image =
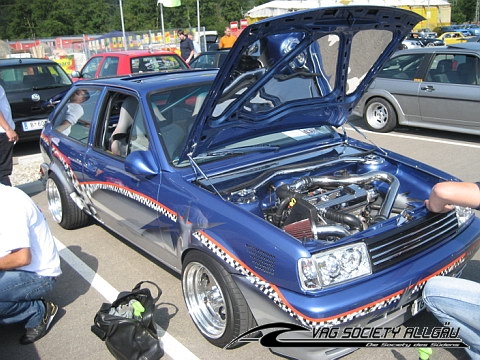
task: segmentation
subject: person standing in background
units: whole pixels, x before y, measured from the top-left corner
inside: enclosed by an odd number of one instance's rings
[[[194,58],[194,46],[193,41],[186,36],[183,30],[178,30],[178,34],[180,38],[180,54],[187,64]]]
[[[188,38],[193,41],[192,42],[194,46],[194,57],[198,57],[199,56],[201,52],[201,48],[199,43],[196,41],[194,39],[193,33],[189,32],[191,33],[188,33]]]
[[[230,49],[234,44],[237,38],[236,37],[236,36],[231,33],[231,29],[228,27],[226,27],[224,32],[224,36],[221,37],[219,43],[219,49]]]
[[[10,106],[4,89],[0,84],[0,183],[6,185],[11,186],[10,178],[13,168],[13,148],[15,143],[20,139],[15,131],[15,124],[13,120]]]

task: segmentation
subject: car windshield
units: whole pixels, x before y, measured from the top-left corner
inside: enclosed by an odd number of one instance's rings
[[[184,147],[187,135],[190,130],[204,100],[210,88],[211,83],[205,83],[172,88],[165,91],[150,94],[149,99],[150,108],[157,132],[170,159],[174,159],[179,156]]]
[[[4,88],[7,93],[19,92],[27,90],[39,90],[49,88],[70,86],[72,82],[68,76],[58,64],[54,63],[44,63],[40,64],[22,64],[9,67],[0,68],[0,83]]]
[[[168,54],[164,55],[152,55],[139,57],[131,59],[131,73],[136,73],[152,71],[166,71],[171,70],[186,69],[187,67],[180,59],[179,57],[172,54]]]
[[[188,161],[178,165],[177,160],[184,148],[188,133],[192,130],[195,119],[208,93],[211,83],[178,87],[161,92],[153,93],[149,96],[149,102],[157,133],[163,145],[165,152],[173,164],[180,166],[188,165]],[[330,138],[337,133],[329,126],[321,126],[317,127],[279,132],[255,137],[245,140],[241,140],[227,146],[217,148],[197,156],[195,160],[201,163],[211,161],[226,156],[234,156],[256,151],[276,151],[281,147],[293,145],[302,142]]]

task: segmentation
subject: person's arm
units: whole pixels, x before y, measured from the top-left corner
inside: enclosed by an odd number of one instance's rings
[[[432,189],[429,199],[425,201],[425,204],[428,209],[433,212],[442,213],[447,212],[453,209],[455,205],[468,207],[476,209],[480,207],[480,189],[478,184],[470,182],[442,182],[435,185]]]
[[[19,140],[19,138],[16,132],[10,126],[4,116],[2,112],[0,110],[0,125],[5,131],[7,137],[10,142],[15,142]]]
[[[65,121],[61,121],[63,122],[55,128],[57,131],[62,132],[66,129],[70,127],[72,124],[67,120],[63,120]]]
[[[30,248],[20,248],[13,251],[7,255],[0,257],[0,270],[10,270],[18,268],[30,264],[31,260],[31,255]]]
[[[189,64],[190,62],[194,57],[194,48],[193,41],[189,39],[190,41],[189,40],[190,53],[187,59],[186,58],[186,63]]]

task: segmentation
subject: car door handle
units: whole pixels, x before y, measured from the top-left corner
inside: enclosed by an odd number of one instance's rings
[[[430,85],[426,85],[428,86],[422,86],[421,89],[422,90],[429,92],[435,91],[435,90],[434,86]]]

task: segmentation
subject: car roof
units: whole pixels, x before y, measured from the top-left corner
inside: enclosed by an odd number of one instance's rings
[[[476,42],[466,42],[460,43],[450,44],[446,46],[425,47],[421,48],[411,49],[399,50],[398,53],[408,53],[406,52],[415,53],[421,52],[426,53],[435,53],[441,51],[447,51],[445,52],[462,50],[466,51],[477,52],[480,54],[480,43]]]
[[[41,64],[43,63],[48,64],[57,63],[53,61],[48,59],[38,58],[11,58],[7,59],[0,59],[0,66],[6,66],[30,64]]]
[[[127,50],[125,51],[120,51],[108,52],[100,54],[93,55],[92,57],[118,56],[122,56],[135,57],[139,56],[158,55],[168,55],[175,54],[174,52],[161,50]]]
[[[222,49],[218,49],[220,50],[203,51],[199,54],[202,55],[207,55],[223,53],[227,53],[231,50],[227,49],[226,50]]]
[[[217,74],[218,70],[204,69],[187,69],[189,70],[184,70],[168,72],[148,73],[142,73],[138,74],[104,78],[83,80],[74,83],[74,87],[83,86],[107,86],[118,87],[126,89],[130,89],[138,92],[144,94],[157,89],[167,88],[171,86],[178,86],[186,84],[212,82]],[[160,81],[162,85],[158,85]]]

